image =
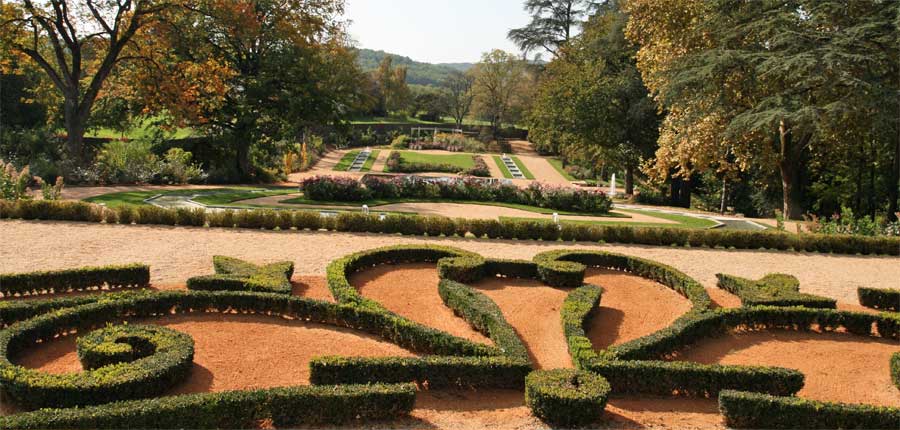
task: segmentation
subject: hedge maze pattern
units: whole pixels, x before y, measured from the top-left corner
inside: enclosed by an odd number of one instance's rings
[[[5,396],[26,409],[49,408],[0,417],[0,428],[220,428],[251,427],[264,419],[278,426],[355,423],[401,417],[413,410],[417,382],[435,388],[455,386],[522,389],[535,415],[557,426],[589,424],[600,417],[609,394],[623,393],[717,397],[727,424],[734,427],[797,428],[893,428],[900,419],[899,408],[817,402],[792,396],[803,387],[804,375],[796,370],[758,366],[712,365],[666,360],[684,346],[737,329],[843,330],[856,335],[900,339],[900,314],[894,312],[870,313],[839,311],[827,307],[760,306],[746,299],[740,309],[713,309],[705,287],[680,271],[649,260],[610,253],[560,250],[538,254],[532,261],[491,259],[455,248],[435,246],[394,246],[355,253],[332,262],[327,269],[327,284],[337,304],[289,295],[293,264],[279,263],[262,266],[224,257],[214,258],[216,275],[190,279],[188,291],[110,293],[52,299],[0,301],[0,383]],[[319,357],[309,362],[311,386],[156,397],[185,378],[192,366],[193,340],[187,335],[164,327],[126,324],[130,319],[204,312],[234,312],[281,316],[369,333],[424,355],[420,357]],[[603,288],[582,283],[587,266],[619,270],[656,281],[689,299],[693,308],[668,327],[647,336],[596,352],[583,329],[602,299]],[[527,349],[494,301],[467,284],[493,276],[537,279],[551,286],[572,288],[560,310],[562,327],[576,370],[534,371]],[[494,344],[479,344],[412,321],[359,294],[347,279],[353,274],[381,264],[435,262],[440,276],[438,292],[446,305]],[[35,343],[78,331],[77,352],[86,370],[79,374],[55,375],[16,365],[10,359]],[[104,280],[103,267],[71,272],[68,283],[54,282],[43,288],[38,280],[57,279],[44,273],[11,275],[16,289],[2,291],[4,295],[76,289],[120,282]],[[900,352],[889,363],[893,379],[900,389]],[[109,280],[120,280],[120,266],[108,269]],[[760,282],[746,281],[735,290],[759,288]],[[127,283],[147,285],[143,273]],[[797,294],[790,281],[778,287]]]

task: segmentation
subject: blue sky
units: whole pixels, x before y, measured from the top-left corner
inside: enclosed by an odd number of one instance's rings
[[[483,52],[496,48],[517,52],[515,46],[505,38],[509,29],[524,26],[529,20],[529,16],[523,9],[524,0],[347,0],[345,18],[352,20],[350,32],[359,47],[385,51],[409,57],[415,60],[433,63],[460,62],[477,62]]]

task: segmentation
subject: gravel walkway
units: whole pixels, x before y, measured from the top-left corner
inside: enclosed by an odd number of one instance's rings
[[[538,252],[563,248],[600,249],[635,255],[668,264],[687,273],[709,288],[715,288],[715,273],[725,273],[755,279],[774,272],[788,273],[799,277],[802,291],[829,296],[846,303],[856,304],[856,287],[896,288],[900,273],[900,258],[745,250],[693,249],[628,245],[571,244],[555,242],[488,240],[453,238],[406,237],[393,235],[287,231],[283,232],[156,226],[130,226],[64,222],[3,220],[0,225],[4,246],[0,247],[0,273],[69,268],[90,265],[143,262],[151,265],[153,282],[157,284],[183,284],[188,277],[211,272],[212,255],[226,255],[258,262],[294,260],[297,275],[322,275],[330,261],[353,252],[395,244],[439,244],[459,247],[497,258],[529,259]]]

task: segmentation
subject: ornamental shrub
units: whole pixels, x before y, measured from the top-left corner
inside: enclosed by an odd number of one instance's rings
[[[769,274],[757,281],[724,274],[717,274],[718,282],[718,287],[737,295],[741,300],[743,306],[801,306],[815,308],[836,308],[836,300],[828,298],[799,292],[799,281],[795,276],[784,274]]]
[[[862,287],[857,288],[858,298],[861,305],[866,307],[888,311],[900,312],[900,289],[881,289]]]
[[[354,178],[347,177],[327,176],[315,176],[302,180],[300,187],[306,197],[310,199],[324,201],[363,201],[372,198],[371,191],[363,187],[361,183]]]
[[[584,371],[565,369],[555,369],[531,372],[526,378],[525,385],[525,395],[526,403],[535,416],[553,425],[568,428],[583,426],[597,422],[603,414],[611,388],[608,382],[602,377],[596,374]]]

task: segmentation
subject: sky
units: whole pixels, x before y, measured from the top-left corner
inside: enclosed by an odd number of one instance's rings
[[[358,47],[385,51],[428,63],[477,62],[483,53],[497,48],[512,52],[519,52],[514,44],[507,40],[506,35],[510,29],[524,26],[531,19],[523,8],[524,0],[347,0],[345,18],[351,20],[350,32]]]

